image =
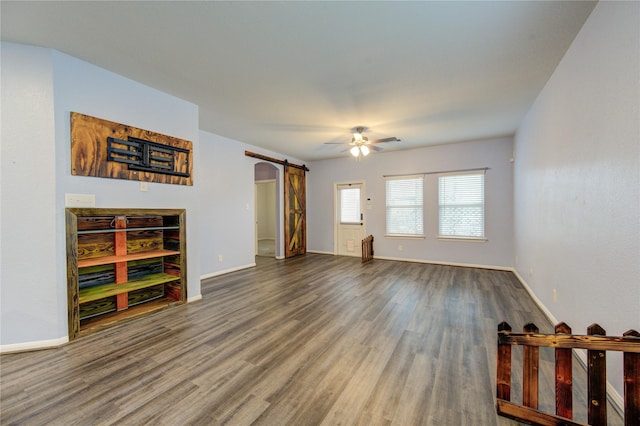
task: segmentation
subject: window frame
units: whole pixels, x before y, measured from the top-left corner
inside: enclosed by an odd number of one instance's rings
[[[339,212],[338,223],[346,225],[352,225],[361,224],[363,219],[362,207],[361,203],[362,197],[362,189],[359,185],[355,186],[349,185],[338,185],[339,208]],[[357,216],[355,221],[343,221],[343,217],[342,217],[344,206],[342,195],[344,191],[357,190],[358,199],[357,200],[357,209],[356,216]]]
[[[454,172],[438,174],[437,190],[438,194],[438,240],[454,240],[483,242],[487,241],[486,232],[486,170],[482,169],[460,172]],[[461,233],[447,234],[442,234],[443,222],[443,208],[447,207],[460,206],[470,208],[482,207],[481,228],[482,235],[470,235]],[[481,176],[481,202],[460,204],[454,203],[442,203],[442,188],[441,179],[464,176]]]
[[[384,177],[385,183],[385,237],[408,238],[425,238],[424,229],[425,231],[424,215],[425,217],[424,202],[425,197],[424,193],[425,183],[424,174],[414,174],[410,175],[388,176]],[[419,196],[419,203],[390,205],[390,199],[389,183],[400,180],[411,180],[420,181]],[[390,209],[410,209],[419,212],[420,218],[414,222],[414,232],[409,233],[403,232],[390,232],[393,231],[398,231],[398,229],[390,230]]]

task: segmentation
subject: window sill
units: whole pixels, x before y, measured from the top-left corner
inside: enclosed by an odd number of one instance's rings
[[[402,239],[425,239],[425,235],[412,235],[392,234],[385,234],[384,236],[385,238]]]
[[[437,239],[441,241],[449,241],[470,242],[479,242],[483,243],[488,241],[488,239],[483,237],[482,238],[470,237],[455,237],[439,236]]]

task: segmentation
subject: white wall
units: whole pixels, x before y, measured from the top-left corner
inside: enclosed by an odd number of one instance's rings
[[[2,149],[3,153],[2,188],[2,329],[1,342],[3,349],[11,350],[12,345],[36,345],[67,340],[66,262],[64,208],[65,193],[95,194],[97,207],[187,208],[188,296],[190,300],[200,297],[200,281],[198,217],[199,152],[198,113],[197,106],[55,51],[7,43],[2,43]],[[69,115],[72,110],[78,112],[193,141],[194,157],[194,186],[185,186],[148,183],[148,192],[140,192],[138,182],[115,179],[73,176],[70,172],[70,124]]]
[[[201,275],[205,277],[255,264],[254,234],[255,230],[254,193],[254,159],[244,155],[244,151],[253,147],[208,132],[200,131],[202,163],[206,165],[201,171],[201,186],[198,192],[200,213],[199,231],[201,240],[200,260],[202,269]],[[222,261],[217,260],[222,256]]]
[[[343,158],[313,162],[309,164],[310,171],[307,175],[307,210],[308,250],[333,253],[334,249],[334,183],[365,181],[366,196],[371,200],[371,209],[365,209],[366,234],[374,235],[374,250],[377,257],[471,265],[509,267],[513,266],[513,230],[512,209],[513,205],[512,168],[510,161],[513,151],[511,138],[476,141],[403,151],[374,153],[358,161],[346,153]],[[437,239],[438,222],[437,176],[425,175],[425,239],[404,239],[384,237],[385,229],[385,192],[384,175],[404,174],[476,168],[489,167],[485,177],[485,231],[488,242],[441,241]],[[397,248],[402,245],[402,252]]]
[[[244,155],[246,150],[283,160],[283,155],[200,130],[201,165],[200,184],[198,191],[200,218],[198,230],[200,238],[201,247],[200,251],[201,277],[205,278],[255,265],[255,206],[254,191],[255,165],[264,161]],[[274,164],[278,171],[278,187],[282,189],[283,166]],[[283,257],[284,250],[281,239],[276,249],[276,256]],[[300,160],[293,158],[287,158],[290,163],[303,164]],[[282,211],[282,197],[278,197],[279,211]],[[278,229],[283,229],[283,216],[279,220]],[[222,263],[218,260],[222,255]]]
[[[66,302],[66,296],[61,299],[61,283],[57,282],[59,266],[56,259],[57,244],[56,182],[54,106],[52,54],[50,50],[2,43],[1,52],[2,117],[1,136],[2,167],[1,172],[1,226],[0,239],[2,248],[0,260],[0,341],[2,345],[33,341],[55,341],[65,335],[66,319],[59,315],[59,305]]]
[[[640,2],[600,2],[595,8],[521,125],[515,140],[515,245],[518,258],[517,271],[555,318],[568,323],[575,333],[584,333],[591,323],[599,323],[610,335],[618,335],[631,328],[640,330],[640,79]],[[618,359],[608,377],[621,392],[621,367]],[[557,303],[553,299],[553,289],[557,289]]]

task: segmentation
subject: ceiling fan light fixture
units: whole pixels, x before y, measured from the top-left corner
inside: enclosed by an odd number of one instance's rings
[[[384,149],[375,144],[390,142],[399,142],[400,139],[393,137],[387,137],[370,141],[369,138],[362,135],[366,128],[362,127],[358,127],[351,130],[353,136],[351,142],[325,142],[325,144],[350,144],[352,148],[348,148],[341,152],[349,151],[352,156],[357,160],[362,156],[368,156],[373,151],[379,152]]]

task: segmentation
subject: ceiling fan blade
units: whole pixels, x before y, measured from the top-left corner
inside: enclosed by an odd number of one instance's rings
[[[389,142],[398,142],[401,140],[395,137],[389,137],[387,138],[380,139],[369,141],[370,144],[380,143]]]
[[[383,151],[383,148],[376,146],[369,146],[369,148],[370,150],[378,152]]]
[[[351,145],[354,143],[346,142],[324,142],[324,144],[336,144],[340,145],[343,144],[347,144]]]

